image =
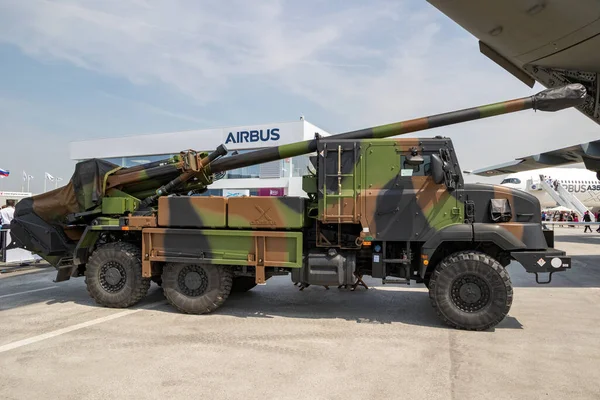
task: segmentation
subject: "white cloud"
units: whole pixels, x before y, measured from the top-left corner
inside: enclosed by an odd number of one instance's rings
[[[16,45],[34,58],[57,60],[106,74],[123,77],[139,85],[159,82],[203,104],[222,100],[223,93],[235,81],[244,80],[260,82],[281,92],[293,93],[331,113],[332,121],[312,121],[318,124],[348,130],[527,95],[535,93],[479,54],[476,40],[465,33],[461,36],[450,32],[445,17],[430,6],[422,4],[416,9],[411,1],[338,2],[338,8],[332,9],[333,2],[317,1],[297,2],[278,0],[254,2],[240,0],[216,2],[120,0],[84,1],[3,0],[0,4],[0,41]],[[528,113],[475,122],[434,132],[453,137],[460,154],[463,168],[476,168],[536,152],[590,139],[598,133],[597,126],[577,112],[562,112],[554,115]],[[177,113],[178,118],[190,118]]]
[[[120,96],[102,91],[99,91],[101,95],[110,99],[118,101],[144,111],[177,119],[194,122],[200,124],[205,124],[210,123],[215,124],[212,121],[195,117],[193,116],[182,113],[170,111],[147,103],[135,100],[130,99]]]

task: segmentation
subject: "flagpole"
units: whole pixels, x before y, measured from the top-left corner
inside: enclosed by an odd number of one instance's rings
[[[47,176],[45,176],[44,183],[44,194],[47,190],[47,187],[46,189],[47,183]]]

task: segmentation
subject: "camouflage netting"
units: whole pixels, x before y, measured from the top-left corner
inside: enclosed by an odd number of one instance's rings
[[[120,167],[109,162],[97,159],[79,162],[76,166],[73,176],[66,186],[45,193],[21,200],[15,208],[15,217],[22,217],[28,214],[34,213],[47,222],[61,223],[68,214],[87,211],[99,205],[104,194],[103,189],[104,179],[107,173]]]

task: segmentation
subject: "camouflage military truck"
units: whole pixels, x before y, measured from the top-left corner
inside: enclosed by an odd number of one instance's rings
[[[80,162],[67,186],[19,202],[11,227],[14,247],[22,247],[38,254],[58,268],[57,282],[84,275],[89,295],[105,307],[130,307],[145,297],[152,280],[162,285],[165,296],[174,307],[185,313],[204,314],[218,309],[233,291],[246,291],[276,275],[291,274],[292,281],[303,289],[311,284],[355,289],[366,275],[394,284],[424,283],[428,287],[431,301],[441,319],[452,327],[482,331],[499,323],[508,313],[514,296],[506,266],[514,259],[537,278],[542,272],[551,274],[571,267],[565,252],[554,249],[552,232],[541,229],[539,200],[524,192],[494,185],[464,183],[456,153],[450,138],[389,138],[407,133],[528,109],[553,111],[581,104],[586,95],[582,85],[571,85],[541,92],[534,96],[402,122],[227,157],[224,145],[209,154],[187,150],[170,159],[125,169],[98,159]],[[249,197],[233,198],[198,196],[213,182],[214,176],[228,170],[303,154],[309,154],[313,168],[303,178],[303,188],[308,197]]]

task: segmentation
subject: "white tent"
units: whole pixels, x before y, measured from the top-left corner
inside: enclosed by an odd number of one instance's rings
[[[545,211],[560,212],[570,212],[574,211],[566,207],[562,206],[558,206],[556,207],[550,208]]]

